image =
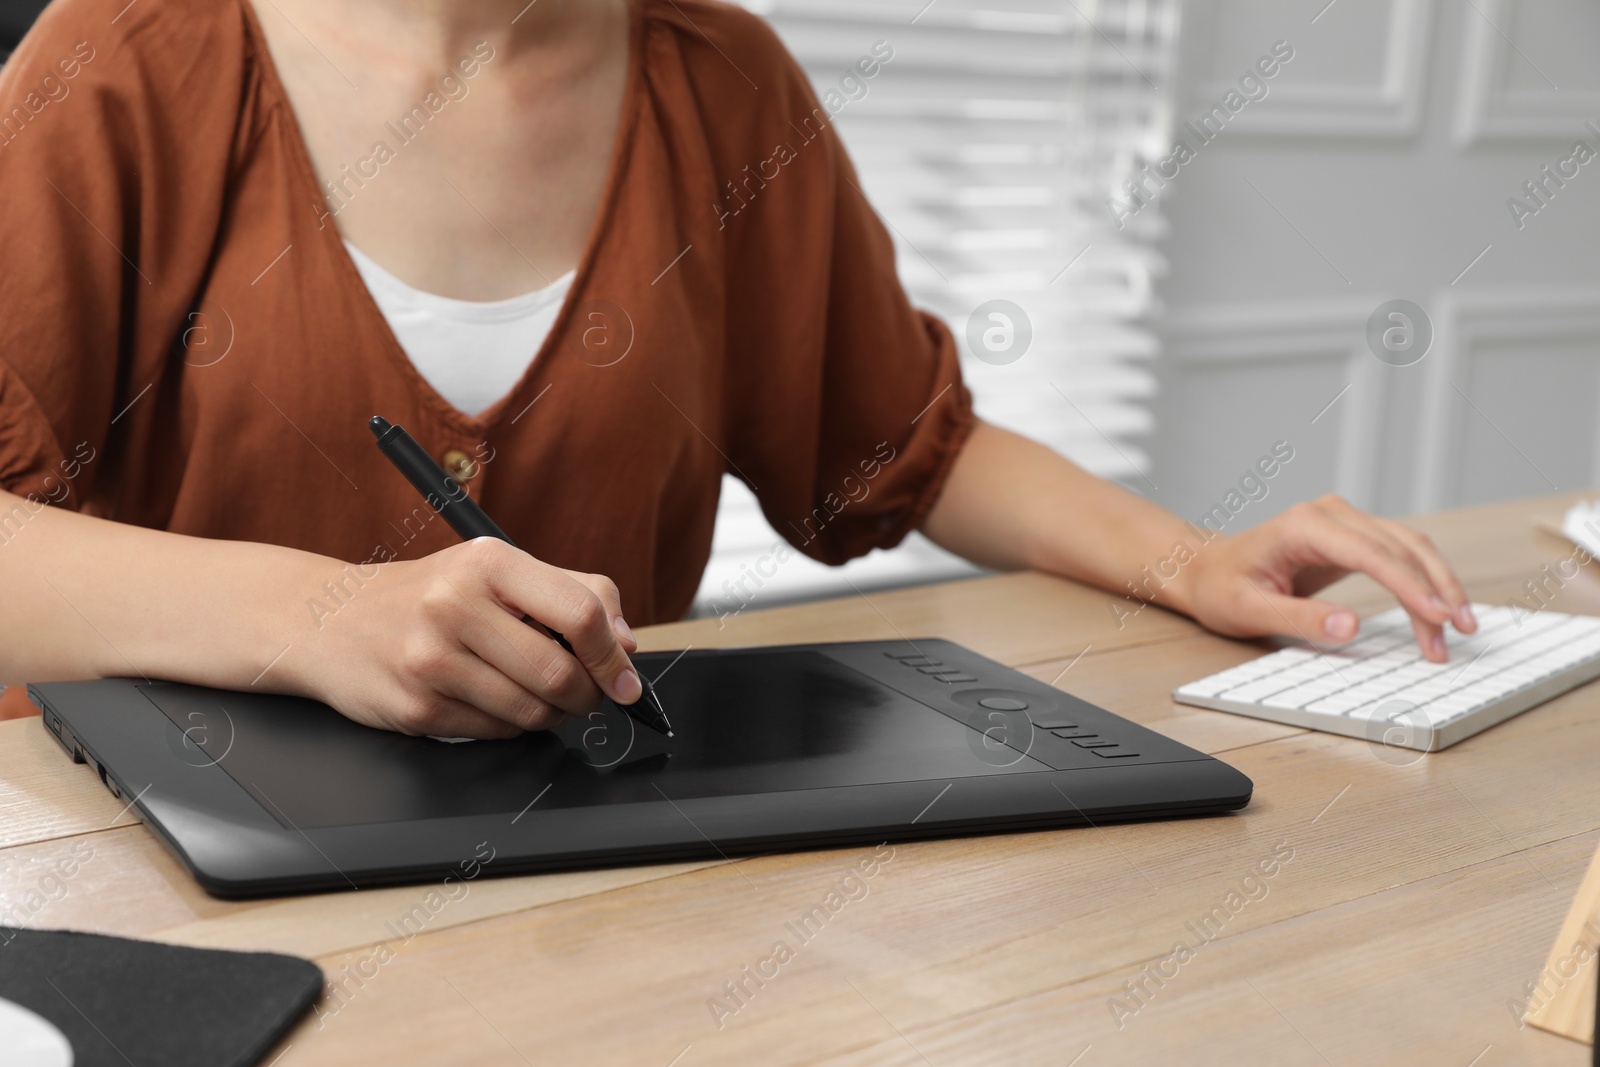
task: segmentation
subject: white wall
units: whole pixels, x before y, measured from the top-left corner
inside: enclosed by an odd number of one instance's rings
[[[1176,118],[1178,126],[1216,104],[1242,71],[1284,39],[1295,51],[1260,101],[1248,103],[1161,191],[1171,272],[1158,285],[1164,347],[1153,454],[1157,500],[1190,517],[1211,506],[1275,440],[1290,441],[1296,457],[1229,529],[1242,528],[1329,489],[1390,515],[1600,484],[1600,158],[1586,164],[1519,228],[1506,202],[1581,139],[1600,152],[1600,7],[1591,0],[1333,0],[1186,0]],[[1395,297],[1422,305],[1436,332],[1430,352],[1410,367],[1380,363],[1365,342],[1367,317]]]

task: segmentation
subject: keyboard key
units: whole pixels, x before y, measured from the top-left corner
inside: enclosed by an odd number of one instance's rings
[[[1305,710],[1317,713],[1335,715],[1343,715],[1353,709],[1362,705],[1363,701],[1357,697],[1352,697],[1346,694],[1337,695],[1314,702],[1306,706]]]
[[[1503,673],[1507,680],[1516,684],[1520,687],[1528,685],[1542,676],[1542,671],[1527,664],[1516,664],[1506,669]]]
[[[1331,657],[1325,657],[1318,660],[1296,666],[1288,670],[1274,674],[1268,677],[1283,682],[1289,686],[1298,686],[1331,677],[1337,678],[1341,671],[1340,665]]]
[[[1600,662],[1600,618],[1545,611],[1533,612],[1494,605],[1473,605],[1480,626],[1472,635],[1444,629],[1450,660],[1441,665],[1427,661],[1418,649],[1407,614],[1399,607],[1363,621],[1356,641],[1340,648],[1323,650],[1296,645],[1175,689],[1173,698],[1246,710],[1263,718],[1303,723],[1305,714],[1363,720],[1378,716],[1410,734],[1424,750],[1433,742],[1432,731],[1452,723],[1460,736],[1470,736],[1475,717],[1487,725],[1497,709],[1535,686],[1569,689]]]
[[[1384,661],[1380,658],[1375,658],[1348,665],[1341,665],[1338,670],[1337,676],[1348,684],[1352,684],[1370,679],[1389,672],[1395,668],[1393,663]]]
[[[1278,678],[1270,677],[1258,681],[1250,682],[1220,694],[1221,699],[1245,703],[1255,703],[1262,699],[1292,687],[1292,683],[1286,683]]]
[[[1286,658],[1286,653],[1298,650],[1284,650],[1233,668],[1230,674],[1241,680],[1252,680],[1285,669],[1300,661],[1292,657]]]
[[[1424,662],[1411,663],[1383,676],[1383,684],[1393,687],[1402,687],[1422,680],[1439,673],[1443,665]]]
[[[1411,640],[1410,633],[1392,632],[1363,637],[1337,650],[1337,654],[1345,658],[1356,659],[1366,658],[1401,648]]]
[[[1393,697],[1420,705],[1428,703],[1446,695],[1455,689],[1451,677],[1439,676],[1397,691]]]
[[[1452,718],[1473,708],[1479,704],[1478,697],[1464,696],[1458,693],[1439,699],[1425,706],[1425,710],[1431,715],[1441,715]]]
[[[1426,722],[1420,708],[1409,702],[1401,702],[1389,697],[1379,700],[1370,702],[1350,711],[1345,717],[1350,719],[1386,721],[1403,726],[1417,725]]]
[[[1298,709],[1335,693],[1340,687],[1336,684],[1313,683],[1308,685],[1295,687],[1267,698],[1261,702],[1263,706],[1288,709]]]

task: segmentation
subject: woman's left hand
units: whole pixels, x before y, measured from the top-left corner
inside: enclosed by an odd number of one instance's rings
[[[1410,615],[1418,642],[1428,660],[1441,663],[1448,659],[1442,628],[1447,622],[1465,634],[1478,629],[1462,584],[1429,538],[1408,526],[1363,512],[1335,495],[1296,505],[1244,533],[1215,540],[1200,548],[1189,565],[1182,607],[1209,629],[1234,637],[1293,636],[1317,645],[1342,644],[1356,636],[1360,620],[1350,609],[1310,596],[1351,572],[1366,573],[1394,594]]]
[[[1410,615],[1423,655],[1438,663],[1448,659],[1442,628],[1447,622],[1464,634],[1477,631],[1463,586],[1428,537],[1398,522],[1364,513],[1335,495],[1300,504],[1240,535],[1220,534],[1196,546],[1194,527],[1149,501],[1092,475],[1045,446],[979,420],[921,528],[937,545],[995,569],[1034,568],[1183,612],[1215,631],[1233,637],[1287,636],[1322,645],[1340,645],[1356,637],[1360,622],[1352,610],[1311,596],[1348,573],[1365,572],[1397,596]],[[1163,573],[1178,549],[1189,550],[1174,577]],[[1160,582],[1151,582],[1151,564],[1161,559]]]

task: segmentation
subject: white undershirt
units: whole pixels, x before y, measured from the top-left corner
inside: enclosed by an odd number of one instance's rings
[[[536,356],[556,318],[576,273],[571,270],[547,287],[509,299],[485,302],[457,300],[419,290],[392,275],[346,240],[345,245],[362,278],[404,352],[429,384],[456,409],[475,417],[495,403],[516,385]]]

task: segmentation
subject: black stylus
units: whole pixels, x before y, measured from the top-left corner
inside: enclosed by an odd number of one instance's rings
[[[408,432],[378,415],[368,422],[381,451],[463,540],[492,537],[514,545],[513,541],[470,497],[460,483],[436,462]],[[622,709],[638,722],[669,737],[675,736],[663,707],[649,680],[635,669],[643,688],[640,699]],[[574,651],[562,634],[526,616],[523,621],[537,624],[570,654]]]

